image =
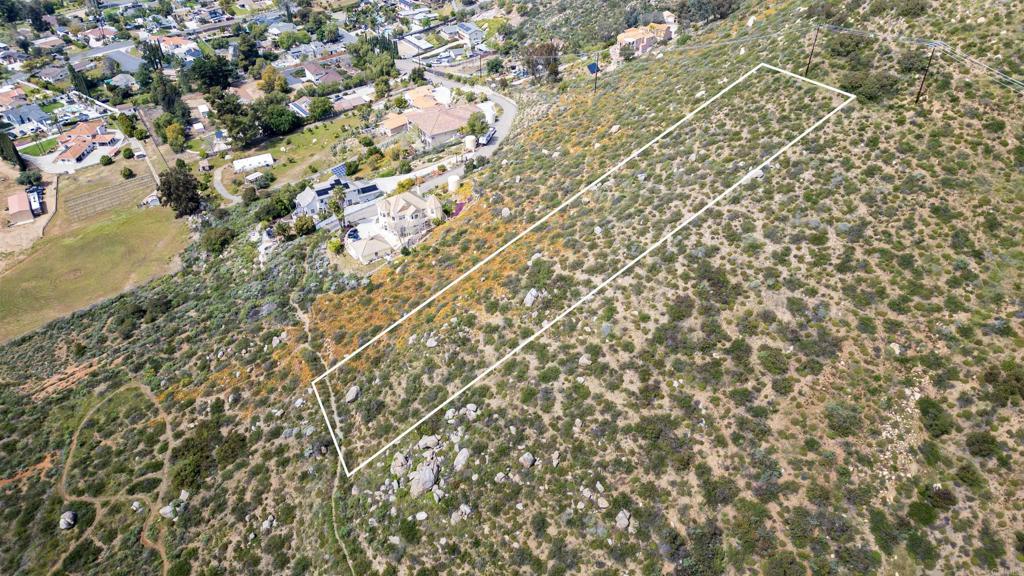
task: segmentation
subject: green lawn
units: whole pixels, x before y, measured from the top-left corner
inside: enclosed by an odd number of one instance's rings
[[[39,141],[19,150],[23,154],[33,156],[42,156],[51,152],[56,148],[57,142],[57,138],[50,138],[50,139]]]
[[[141,210],[133,207],[118,211],[98,222],[58,236],[43,238],[32,247],[30,255],[0,276],[0,343],[35,329],[52,320],[116,295],[130,287],[141,284],[168,271],[171,259],[187,245],[188,236],[184,221],[174,219],[169,207]]]
[[[52,113],[54,111],[63,107],[65,105],[59,101],[55,101],[40,107],[41,110],[48,113]]]

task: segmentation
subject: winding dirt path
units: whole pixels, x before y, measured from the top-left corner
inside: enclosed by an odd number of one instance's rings
[[[93,530],[106,515],[106,505],[111,503],[137,500],[143,503],[150,512],[143,524],[139,540],[145,547],[155,550],[161,558],[163,576],[168,575],[170,565],[166,549],[162,542],[152,540],[147,536],[148,529],[158,515],[158,503],[166,500],[169,484],[170,459],[173,446],[173,436],[169,419],[162,406],[149,388],[139,383],[132,383],[110,393],[90,408],[85,414],[73,433],[67,455],[56,489],[59,496],[66,502],[76,501],[89,503],[95,507],[96,513],[92,523],[67,550],[57,560],[51,567],[48,574],[54,574],[59,570],[68,554],[80,543],[87,538],[95,539],[92,534]],[[164,438],[168,447],[164,454],[163,466],[160,473],[161,481],[158,498],[155,502],[146,495],[135,495],[131,496],[123,494],[96,497],[75,495],[69,495],[67,488],[67,478],[73,463],[74,453],[78,446],[79,436],[85,425],[97,410],[111,398],[128,389],[138,389],[157,409],[159,415],[165,424]]]
[[[341,547],[352,576],[357,576],[354,568],[345,543],[340,534],[337,518],[336,502],[336,498],[342,473],[341,459],[337,459],[336,472],[331,492],[331,520],[333,531],[336,541]],[[301,309],[301,308],[293,299],[291,303],[297,315],[303,324],[304,330],[307,336],[307,343],[302,345],[312,350],[326,367],[323,356],[312,348],[308,343],[310,335],[310,325],[311,321],[309,315]],[[329,398],[332,409],[336,413],[333,391],[328,387]],[[330,346],[330,341],[326,339],[326,343]]]

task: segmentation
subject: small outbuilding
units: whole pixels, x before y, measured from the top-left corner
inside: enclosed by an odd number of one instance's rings
[[[7,197],[7,201],[8,219],[11,225],[16,225],[31,222],[34,218],[29,201],[28,196],[23,193],[19,193]]]
[[[253,171],[260,168],[272,166],[274,163],[274,159],[270,153],[268,153],[232,161],[232,167],[236,173]]]

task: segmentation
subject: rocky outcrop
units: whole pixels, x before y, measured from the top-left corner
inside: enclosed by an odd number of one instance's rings
[[[409,475],[410,483],[410,495],[415,498],[430,490],[434,485],[436,481],[438,472],[438,465],[434,462],[422,462],[414,472]]]

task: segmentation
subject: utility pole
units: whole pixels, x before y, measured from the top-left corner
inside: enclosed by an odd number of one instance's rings
[[[918,92],[915,101],[915,105],[918,105],[923,94],[925,86],[926,81],[929,75],[936,49],[933,45],[929,59],[927,67],[922,77]]]
[[[805,69],[804,77],[808,76],[809,70],[816,47],[820,29],[820,26],[816,26],[814,38],[812,43],[812,47],[808,57],[808,60]]]

